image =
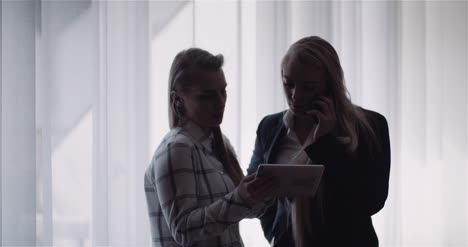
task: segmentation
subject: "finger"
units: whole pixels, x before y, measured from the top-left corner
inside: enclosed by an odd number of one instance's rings
[[[324,96],[319,96],[318,99],[320,99],[328,103],[329,104],[333,104],[333,100],[332,102],[331,98]]]
[[[315,116],[321,121],[325,120],[326,118],[325,119],[325,114],[324,114],[320,111],[315,109],[313,110],[307,111],[307,114],[314,116]]]
[[[256,189],[259,191],[266,191],[270,189],[275,188],[280,186],[279,179],[274,179],[269,181],[268,182],[268,183],[263,184]]]
[[[257,172],[254,173],[244,177],[243,179],[245,183],[246,182],[247,183],[254,180],[256,176]]]
[[[325,101],[321,99],[318,99],[314,101],[314,105],[318,107],[316,108],[326,115],[328,115],[330,111],[330,106],[329,108],[328,102]]]
[[[246,189],[247,189],[248,192],[252,195],[257,195],[263,190],[264,190],[265,185],[263,184],[256,185],[252,185],[252,183],[248,184]]]
[[[253,180],[246,182],[245,185],[246,190],[251,194],[257,194],[257,191],[262,188],[263,184],[268,182],[267,181],[262,175],[262,177],[258,177]]]
[[[277,195],[280,188],[280,186],[277,182],[276,184],[271,184],[268,186],[263,188],[255,193],[255,197],[259,199],[257,200],[261,200],[267,197],[269,197]]]
[[[268,188],[264,191],[262,195],[264,197],[262,198],[270,197],[278,195],[280,190],[280,186],[278,185],[274,185],[276,186],[272,186]]]
[[[271,175],[266,173],[267,174],[262,174],[262,176],[261,177],[257,177],[253,180],[249,182],[249,186],[257,187],[261,186],[266,183],[267,183],[273,179],[273,175],[272,177]]]
[[[258,176],[255,177],[256,180],[261,180],[268,179],[272,178],[272,174],[270,170],[266,169],[263,169]]]
[[[256,194],[260,193],[268,188],[276,186],[279,186],[279,180],[274,178],[269,180],[264,181],[260,181],[256,184],[255,185],[251,183],[250,185],[249,183],[249,192]]]
[[[290,109],[293,115],[296,116],[305,116],[306,114],[304,112],[300,111],[298,111],[292,107],[290,107]]]
[[[323,100],[327,103],[327,107],[328,107],[330,112],[334,112],[335,110],[335,108],[334,101],[330,98],[323,96],[321,96],[318,98]]]

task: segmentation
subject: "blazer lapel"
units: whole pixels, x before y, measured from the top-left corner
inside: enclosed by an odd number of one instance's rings
[[[279,118],[278,123],[277,123],[275,128],[274,129],[275,132],[273,137],[269,143],[268,152],[267,150],[265,160],[267,164],[271,162],[274,157],[272,157],[272,154],[276,153],[276,151],[278,147],[278,143],[280,139],[281,138],[278,137],[283,136],[286,134],[286,128],[284,124],[283,120],[284,112],[281,118]]]

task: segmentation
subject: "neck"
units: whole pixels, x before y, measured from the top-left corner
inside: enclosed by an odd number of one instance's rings
[[[299,131],[306,131],[311,129],[316,123],[316,119],[313,117],[295,117],[294,120],[294,127],[293,127],[296,132]]]
[[[311,131],[312,131],[312,127],[316,124],[316,122],[314,118],[295,118],[294,121],[294,126],[293,128],[296,133],[298,139],[301,144],[303,144]]]

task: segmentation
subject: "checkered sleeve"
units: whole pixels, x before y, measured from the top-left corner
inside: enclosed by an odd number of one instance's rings
[[[227,194],[223,197],[218,197],[212,193],[209,186],[222,186],[215,181],[207,180],[206,171],[196,169],[197,162],[201,162],[195,147],[185,143],[170,143],[167,147],[166,151],[162,153],[154,167],[156,190],[159,199],[162,212],[173,237],[178,244],[185,246],[191,245],[198,241],[207,239],[221,234],[231,225],[237,223],[247,215],[251,213],[251,209],[240,199],[237,188]],[[197,198],[199,197],[207,197],[211,200],[209,204],[204,206],[199,205],[199,200],[205,200],[208,198]],[[207,188],[196,188],[201,184],[205,184]],[[206,194],[197,194],[197,191],[206,191]],[[205,183],[199,183],[199,179],[206,179]]]
[[[267,208],[271,206],[272,205],[271,201],[273,201],[271,199],[267,199],[263,202],[258,202],[253,205],[251,205],[251,210],[249,214],[244,217],[246,218],[257,218],[261,216]],[[235,155],[236,159],[238,158],[234,149],[228,138],[223,134],[223,138],[224,142],[225,143],[227,148]]]

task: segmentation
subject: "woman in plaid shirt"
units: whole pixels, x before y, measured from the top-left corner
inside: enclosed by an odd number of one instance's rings
[[[145,189],[150,221],[153,246],[243,246],[239,231],[238,222],[244,218],[258,217],[266,206],[264,200],[272,196],[277,186],[275,180],[267,176],[255,179],[255,174],[245,177],[237,161],[234,151],[227,138],[222,134],[219,126],[222,122],[226,98],[226,83],[222,67],[224,59],[222,55],[215,56],[197,47],[180,52],[173,61],[169,78],[169,107],[170,131],[164,138],[155,153],[150,165],[145,174]]]

